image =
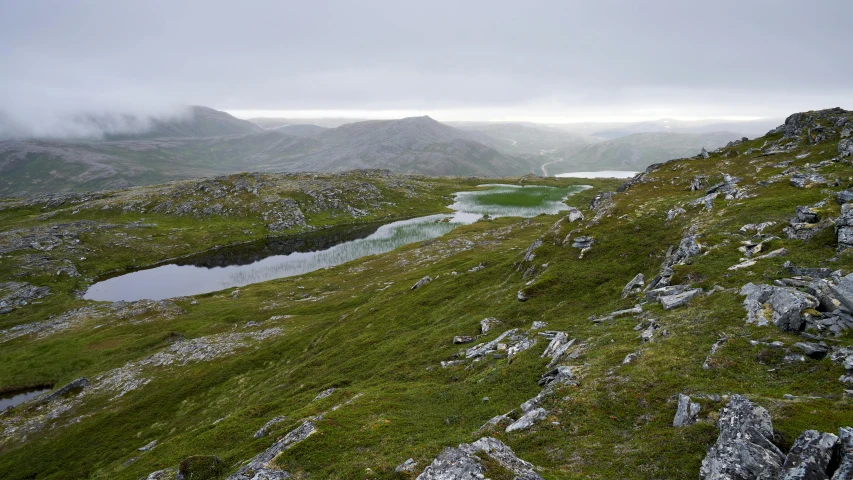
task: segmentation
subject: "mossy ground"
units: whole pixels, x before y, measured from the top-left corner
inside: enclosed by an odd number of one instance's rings
[[[238,296],[227,290],[177,302],[186,314],[133,325],[115,322],[98,329],[88,325],[43,339],[19,338],[0,347],[0,386],[65,382],[82,375],[91,376],[164,349],[174,332],[190,338],[233,331],[252,320],[282,327],[285,334],[217,360],[163,368],[151,383],[120,398],[93,397],[66,419],[87,415],[82,421],[36,434],[22,443],[5,444],[0,455],[0,474],[6,478],[138,478],[194,455],[216,455],[231,467],[257,454],[308,416],[328,412],[317,424],[318,432],[274,460],[297,478],[395,478],[394,467],[412,456],[423,468],[445,447],[478,439],[477,429],[492,416],[508,412],[540,391],[537,382],[548,361],[539,358],[544,341],[513,359],[492,359],[445,369],[438,366],[460,350],[450,342],[454,335],[476,335],[480,319],[493,316],[504,322],[485,338],[541,320],[579,340],[582,355],[573,361],[580,385],[562,387],[544,403],[550,417],[529,431],[494,434],[549,479],[696,478],[705,450],[716,439],[715,413],[723,404],[699,398],[699,394],[743,393],[772,412],[775,429],[790,440],[808,427],[831,432],[853,422],[851,400],[842,396],[841,367],[827,360],[785,364],[778,353],[748,342],[780,340],[789,346],[801,339],[770,326],[747,325],[738,290],[745,282],[769,282],[785,276],[782,262],[853,271],[853,256],[836,254],[831,229],[806,242],[786,239],[780,232],[797,207],[830,198],[821,215],[839,214],[832,195],[842,187],[795,189],[784,179],[764,187],[756,183],[784,170],[769,166],[803,152],[813,152],[794,166],[834,157],[834,145],[805,146],[794,152],[755,160],[745,156],[671,162],[615,198],[615,207],[597,226],[563,225],[536,252],[536,265],[546,264],[529,285],[515,266],[525,249],[555,223],[560,215],[478,221],[440,238],[309,274],[242,287]],[[632,306],[638,298],[619,299],[623,286],[640,271],[650,278],[658,272],[665,253],[694,224],[707,253],[676,269],[676,279],[709,289],[717,285],[725,289],[669,312],[648,303],[644,316],[661,324],[654,342],[640,343],[632,316],[594,324],[588,317]],[[158,218],[150,243],[156,245],[173,235],[172,248],[112,250],[98,238],[84,240],[98,253],[82,264],[88,277],[261,235],[236,219],[219,222]],[[738,177],[757,197],[734,201],[717,200],[711,212],[695,207],[668,223],[666,211],[700,196],[686,188],[695,174],[706,174],[713,185],[723,172]],[[27,281],[51,284],[56,293],[44,302],[6,315],[0,328],[36,320],[85,304],[71,293],[82,281],[44,277]],[[768,232],[779,236],[769,248],[787,247],[788,256],[763,260],[749,269],[729,271],[740,260],[741,225],[776,220]],[[677,393],[691,393],[703,405],[699,423],[679,429],[671,427]],[[568,203],[583,208],[597,191],[614,189],[616,181],[583,181],[597,187],[572,196]],[[595,237],[593,248],[584,255],[561,241],[570,232]],[[439,212],[443,203],[436,201],[401,203],[403,215]],[[820,172],[848,187],[853,168],[837,162]],[[30,212],[1,211],[4,226],[37,223]],[[274,416],[287,416],[264,438],[252,440],[252,434]],[[702,368],[711,347],[724,334],[728,339],[713,358],[711,370]],[[473,187],[473,183],[445,181],[446,191]],[[426,274],[435,280],[413,292],[410,287]],[[318,392],[336,386],[331,397],[312,402]],[[136,449],[157,438],[159,445],[142,454]],[[620,365],[626,354],[641,352],[631,365]],[[15,261],[6,257],[0,267],[9,275]],[[762,145],[763,138],[737,147],[741,151]],[[352,403],[333,411],[329,408],[360,394]],[[829,343],[851,344],[850,333]],[[529,295],[525,303],[515,299],[520,288]],[[811,397],[786,401],[784,393]],[[111,222],[138,220],[108,216]],[[468,272],[483,262],[484,270]]]

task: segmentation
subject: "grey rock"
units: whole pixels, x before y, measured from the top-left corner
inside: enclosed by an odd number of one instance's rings
[[[572,247],[582,249],[587,249],[591,247],[594,242],[594,238],[587,236],[582,236],[575,238],[572,244]]]
[[[395,469],[395,473],[413,473],[417,467],[417,462],[415,462],[413,458],[409,458],[404,462],[398,465]]]
[[[502,467],[514,474],[516,480],[542,480],[542,477],[535,473],[533,465],[517,457],[511,449],[499,440],[489,437],[483,437],[475,442],[468,444],[460,444],[457,448],[446,447],[427,468],[418,476],[416,480],[482,480],[486,478],[489,472],[478,454],[485,454]]]
[[[517,298],[519,301],[524,302],[528,300],[526,293],[521,290],[520,289],[517,293]]]
[[[149,451],[156,447],[158,442],[156,439],[150,442],[142,447],[138,448],[138,451],[144,452]]]
[[[664,296],[668,296],[675,295],[682,293],[688,289],[688,285],[672,285],[649,290],[646,293],[646,299],[652,301],[657,301],[660,297]]]
[[[818,360],[825,358],[829,352],[828,346],[822,342],[821,343],[803,342],[798,342],[793,345],[794,348],[797,348],[803,352],[808,357]]]
[[[806,206],[797,206],[796,209],[796,216],[800,222],[810,223],[814,223],[818,222],[819,218],[818,214]]]
[[[430,276],[426,276],[421,279],[414,285],[411,287],[411,291],[422,287],[431,281],[433,280]]]
[[[691,398],[689,396],[682,394],[678,394],[678,407],[673,422],[673,427],[680,427],[696,423],[698,414],[701,408],[700,404],[691,402]]]
[[[692,299],[704,291],[700,288],[689,290],[679,294],[663,296],[659,297],[659,300],[665,310],[673,309],[687,304]]]
[[[577,221],[583,221],[584,217],[581,211],[574,207],[570,207],[568,212],[565,218],[569,223],[573,223]]]
[[[621,294],[621,298],[625,298],[633,293],[639,293],[641,289],[645,284],[645,278],[642,273],[638,273],[632,280],[628,282],[624,288]]]
[[[626,356],[621,363],[624,365],[630,364],[634,362],[639,356],[639,354],[637,353],[631,353],[627,355]]]
[[[508,424],[514,421],[505,415],[498,415],[488,420],[485,424],[478,429],[478,433],[480,432],[494,430],[500,427],[502,429],[501,424]]]
[[[772,421],[768,412],[763,408],[754,404],[741,395],[733,395],[728,406],[722,409],[718,425],[720,432],[716,442],[708,451],[700,469],[700,480],[776,480],[781,471],[785,456],[772,441],[773,435]]]
[[[836,194],[836,199],[839,204],[844,204],[853,201],[853,191],[849,190],[842,190]]]
[[[336,390],[337,389],[333,387],[328,389],[327,389],[319,393],[313,400],[314,401],[326,398],[332,395]]]
[[[490,317],[484,319],[480,321],[480,328],[481,334],[485,334],[490,331],[493,326],[498,324],[501,322],[494,317]]]
[[[233,474],[226,479],[229,480],[281,480],[290,478],[289,473],[276,467],[271,465],[271,461],[284,451],[307,438],[312,434],[316,432],[316,427],[311,421],[306,420],[298,427],[287,434],[263,452],[259,454],[244,465]]]
[[[853,480],[853,428],[849,427],[840,427],[838,435],[838,445],[839,449],[840,463],[831,480]]]
[[[575,383],[574,376],[573,377],[572,367],[568,366],[559,366],[542,375],[537,384],[542,387],[549,387],[564,384],[571,384]]]
[[[6,282],[0,284],[0,310],[4,313],[8,313],[19,307],[27,305],[30,302],[47,296],[51,293],[49,287],[37,287],[25,282]]]
[[[832,290],[836,297],[848,310],[853,311],[853,274],[850,274],[841,278],[837,285],[832,287]]]
[[[78,392],[84,389],[90,385],[90,381],[85,377],[80,377],[65,385],[54,392],[46,396],[41,398],[36,401],[37,404],[44,404],[56,400],[69,394],[69,393]]]
[[[262,438],[268,435],[269,431],[272,426],[281,422],[288,418],[284,416],[277,416],[270,420],[261,427],[253,436],[254,439]]]
[[[787,456],[783,465],[780,480],[829,480],[828,471],[838,437],[829,433],[823,433],[813,430],[806,430],[797,439]]]
[[[505,431],[509,432],[521,430],[525,430],[533,426],[537,422],[545,419],[547,415],[547,411],[542,407],[533,409],[526,413],[520,418],[508,426]]]
[[[799,188],[809,188],[821,185],[826,185],[827,183],[824,177],[819,174],[813,173],[796,173],[791,176],[790,182],[792,186]]]
[[[497,345],[506,338],[516,333],[518,329],[512,329],[506,331],[493,340],[488,342],[479,344],[466,350],[465,354],[465,358],[470,359],[480,357],[497,350]]]
[[[456,344],[463,344],[472,342],[476,339],[475,338],[471,336],[454,336],[453,339],[453,343]]]
[[[679,216],[680,215],[686,213],[686,212],[683,208],[679,207],[674,207],[667,212],[666,219],[667,222],[672,220]]]
[[[548,324],[547,322],[541,321],[534,321],[532,324],[531,329],[534,330],[539,330],[547,328]]]

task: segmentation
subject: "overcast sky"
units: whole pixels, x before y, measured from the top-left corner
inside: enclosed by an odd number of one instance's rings
[[[174,105],[201,104],[247,116],[278,111],[279,115],[324,116],[398,116],[423,113],[443,119],[635,120],[668,117],[684,118],[784,116],[795,111],[840,106],[853,109],[852,0],[680,1],[462,1],[254,1],[0,0],[0,107],[8,118],[37,124],[78,111],[161,112]]]

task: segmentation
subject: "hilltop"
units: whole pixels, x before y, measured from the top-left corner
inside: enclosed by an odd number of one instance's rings
[[[111,303],[82,300],[79,293],[103,276],[272,235],[298,235],[334,226],[446,213],[453,193],[478,189],[481,178],[440,178],[375,171],[317,174],[240,174],[122,190],[4,200],[0,205],[0,380],[5,393],[38,387],[49,391],[0,415],[0,476],[7,478],[101,478],[162,480],[176,478],[438,478],[598,479],[851,478],[853,459],[853,111],[834,109],[796,113],[762,138],[732,141],[718,149],[653,165],[629,181],[583,180],[592,187],[568,197],[569,211],[526,218],[485,218],[433,239],[306,274],[189,297]],[[488,180],[516,185],[569,186],[582,180],[527,177]],[[403,126],[361,125],[341,136],[352,139]]]

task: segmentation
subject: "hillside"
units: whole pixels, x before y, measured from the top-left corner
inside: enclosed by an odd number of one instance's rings
[[[442,225],[454,192],[482,191],[477,179],[405,176],[373,171],[338,174],[244,174],[108,192],[3,200],[0,216],[0,391],[32,398],[0,414],[0,478],[218,479],[349,478],[636,479],[849,479],[853,467],[853,112],[834,109],[794,114],[769,134],[697,156],[654,165],[627,183],[584,179],[592,188],[573,191],[565,202],[577,208],[537,216],[484,218],[434,238],[309,273],[187,297],[109,303],[84,300],[78,295],[98,279],[232,244],[262,240],[270,234],[313,235],[332,226],[439,214],[430,224]],[[550,187],[577,185],[581,180],[525,177],[496,180],[511,185],[485,196],[496,206],[526,205]]]
[[[238,119],[225,112],[201,106],[190,106],[187,114],[173,119],[163,119],[155,118],[151,119],[150,125],[142,132],[131,134],[110,134],[106,136],[106,140],[120,140],[183,137],[210,137],[230,135],[239,135],[257,133],[263,129],[248,121]]]
[[[729,142],[742,138],[742,135],[729,132],[718,132],[706,134],[695,134],[663,132],[659,133],[638,133],[585,146],[563,148],[547,154],[553,163],[547,167],[550,174],[577,171],[616,170],[640,171],[652,164],[675,158],[681,158],[696,155],[703,149],[712,150],[725,145]]]
[[[525,174],[531,171],[530,162],[501,153],[478,142],[478,135],[458,130],[425,117],[411,119],[360,122],[330,129],[308,126],[296,126],[265,130],[249,134],[200,137],[191,137],[189,127],[181,131],[181,124],[173,124],[158,130],[164,135],[183,132],[189,136],[152,138],[102,142],[46,140],[24,140],[0,142],[0,195],[20,195],[36,193],[81,191],[147,185],[183,178],[217,175],[245,171],[285,172],[306,171],[342,171],[360,168],[380,168],[399,173],[418,173],[434,175],[471,175],[492,176]]]

